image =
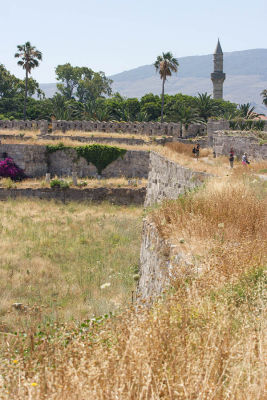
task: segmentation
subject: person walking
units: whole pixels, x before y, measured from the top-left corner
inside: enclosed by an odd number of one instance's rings
[[[233,168],[234,160],[234,151],[232,147],[230,150],[229,156],[230,168]]]
[[[196,153],[196,158],[198,161],[199,157],[200,151],[200,146],[201,145],[197,144],[196,151],[195,155]]]
[[[244,166],[246,166],[251,163],[248,161],[247,153],[245,152],[242,157],[242,165]]]

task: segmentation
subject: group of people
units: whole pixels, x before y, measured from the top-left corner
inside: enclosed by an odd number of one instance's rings
[[[234,160],[234,151],[232,147],[230,150],[229,156],[230,168],[233,168]],[[246,166],[251,163],[249,161],[248,159],[248,156],[246,152],[244,152],[242,156],[242,165],[244,166]]]
[[[231,147],[229,154],[230,169],[231,168],[233,168],[234,164],[234,153],[235,155],[233,148]],[[200,146],[198,143],[197,146],[194,146],[192,152],[195,158],[198,160],[200,152]],[[247,153],[245,151],[242,156],[242,165],[244,166],[246,166],[251,163],[249,162]],[[216,154],[214,150],[213,155],[215,158],[216,156]]]

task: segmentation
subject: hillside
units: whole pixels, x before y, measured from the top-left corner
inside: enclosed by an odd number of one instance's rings
[[[224,53],[224,70],[227,76],[224,86],[224,98],[233,102],[239,103],[245,103],[250,102],[257,107],[258,112],[266,113],[266,108],[262,104],[260,93],[263,89],[267,88],[267,49],[254,49],[249,50]],[[212,58],[212,54],[208,55],[185,57],[179,58],[179,69],[178,74],[169,79],[166,85],[166,93],[170,94],[174,94],[179,92],[190,95],[195,95],[205,92],[212,93],[212,84],[210,78],[213,66]],[[161,91],[161,83],[159,78],[156,74],[153,65],[146,65],[114,75],[110,77],[113,81],[113,92],[119,91],[123,96],[130,97],[140,97],[146,93],[152,92],[158,95]],[[48,97],[52,96],[56,88],[56,84],[42,84],[41,87],[45,92]]]

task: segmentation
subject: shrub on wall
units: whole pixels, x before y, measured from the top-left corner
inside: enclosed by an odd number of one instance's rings
[[[0,162],[0,177],[6,178],[10,178],[14,181],[18,181],[23,179],[27,177],[26,176],[23,170],[16,165],[12,158],[8,157],[1,161]]]
[[[103,170],[111,163],[116,160],[120,157],[123,158],[127,150],[123,149],[113,146],[97,144],[88,145],[82,146],[78,146],[72,147],[66,146],[62,143],[55,145],[47,145],[47,153],[52,153],[61,150],[65,151],[71,149],[75,150],[78,156],[78,157],[82,157],[86,159],[89,164],[90,162],[97,168],[98,174],[101,174]]]
[[[238,118],[240,119],[234,119],[229,121],[229,125],[231,130],[248,130],[246,131],[253,130],[258,130],[263,131],[264,127],[264,121],[262,120],[250,120],[242,119]]]

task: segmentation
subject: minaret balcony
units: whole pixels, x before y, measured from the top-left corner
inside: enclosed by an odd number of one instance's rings
[[[225,73],[221,72],[217,71],[219,72],[215,72],[211,73],[211,80],[214,81],[224,81],[226,76]]]

